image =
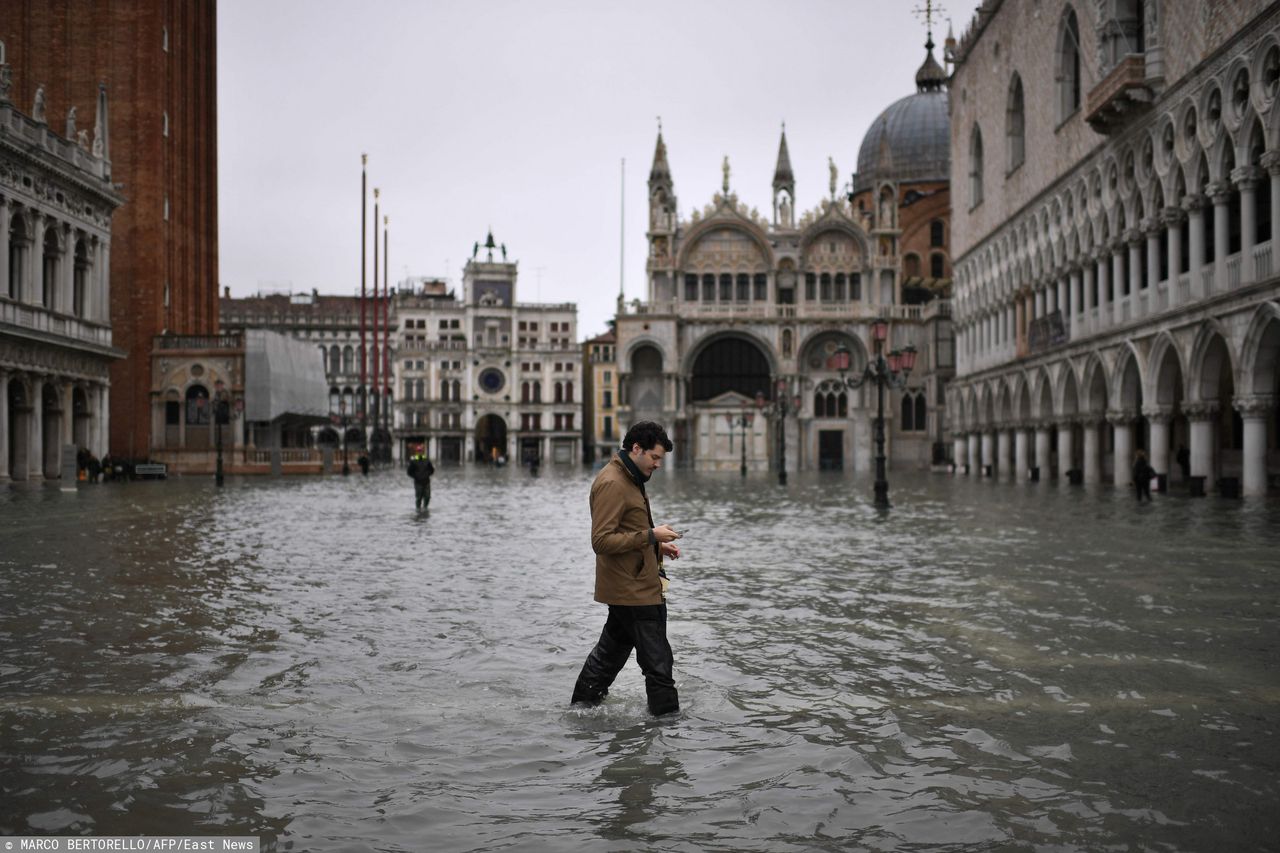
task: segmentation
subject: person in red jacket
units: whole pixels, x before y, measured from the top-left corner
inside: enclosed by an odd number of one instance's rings
[[[644,485],[673,446],[664,429],[656,422],[642,421],[630,427],[616,456],[599,472],[591,488],[592,547],[596,555],[595,601],[608,605],[608,617],[599,640],[587,658],[574,687],[571,704],[592,706],[600,703],[634,649],[645,680],[649,710],[657,716],[680,710],[678,696],[673,677],[673,655],[666,634],[663,557],[678,559],[677,532],[669,525],[654,525]]]

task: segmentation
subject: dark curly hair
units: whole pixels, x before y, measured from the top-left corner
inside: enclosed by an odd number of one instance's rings
[[[622,441],[622,448],[629,451],[633,445],[638,444],[642,450],[650,450],[656,445],[661,445],[666,452],[672,452],[673,445],[664,428],[658,423],[651,421],[641,421],[632,425],[628,430]]]

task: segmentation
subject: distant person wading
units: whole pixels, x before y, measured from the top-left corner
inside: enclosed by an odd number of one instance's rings
[[[422,453],[413,457],[407,468],[407,474],[414,480],[415,496],[415,507],[419,510],[425,509],[429,505],[431,497],[431,478],[435,472],[434,466]]]

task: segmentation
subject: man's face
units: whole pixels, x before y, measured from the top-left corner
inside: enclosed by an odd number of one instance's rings
[[[641,473],[646,477],[650,476],[654,471],[660,468],[666,452],[662,445],[656,444],[651,450],[643,450],[638,443],[634,443],[629,453],[629,457]]]

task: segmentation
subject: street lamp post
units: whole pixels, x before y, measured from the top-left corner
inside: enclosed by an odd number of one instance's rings
[[[787,485],[787,478],[785,452],[785,420],[788,415],[800,411],[802,401],[800,395],[788,398],[787,393],[789,389],[787,380],[779,379],[776,384],[777,393],[775,402],[767,405],[763,391],[756,391],[756,406],[763,416],[777,415],[778,421],[778,454],[779,464],[778,479],[779,485]]]
[[[877,390],[877,415],[875,420],[876,464],[876,476],[874,488],[874,502],[877,507],[884,508],[890,507],[884,447],[884,391],[886,387],[902,389],[907,387],[909,375],[914,366],[917,350],[912,346],[890,352],[886,358],[882,351],[888,332],[888,322],[882,318],[876,318],[872,323],[874,355],[858,378],[845,376],[851,365],[851,354],[848,348],[842,346],[835,351],[833,358],[845,385],[852,389],[858,389],[869,380],[875,382]]]
[[[745,410],[738,416],[727,414],[726,418],[730,426],[730,452],[732,452],[732,443],[733,431],[735,426],[741,427],[742,431],[741,440],[741,451],[740,474],[744,479],[747,475],[746,451],[747,430],[753,422],[754,414]]]
[[[221,431],[223,423],[228,423],[230,410],[229,395],[222,380],[218,378],[215,382],[215,393],[213,411],[215,424],[216,467],[215,472],[215,485],[221,488],[224,484],[223,448]]]

